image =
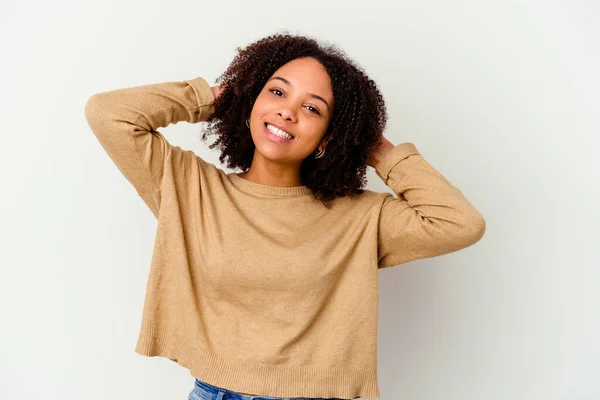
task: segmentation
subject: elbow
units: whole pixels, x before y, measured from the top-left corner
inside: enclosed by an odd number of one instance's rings
[[[480,241],[484,235],[486,230],[486,219],[480,214],[478,213],[466,223],[465,228],[466,228],[464,240],[465,240],[468,247]]]
[[[103,133],[107,131],[106,124],[110,121],[112,116],[108,114],[109,112],[104,102],[103,97],[99,94],[93,94],[87,101],[84,108],[84,114],[87,122],[95,136],[103,135]]]
[[[484,218],[480,216],[471,218],[467,221],[461,224],[460,229],[454,231],[452,235],[445,235],[446,239],[444,248],[445,250],[440,254],[444,254],[464,249],[473,245],[480,241],[486,230],[486,223]],[[442,241],[438,241],[439,244]]]
[[[93,119],[96,114],[97,116],[98,102],[98,95],[95,94],[90,97],[87,101],[84,108],[84,114],[87,120],[89,121]]]
[[[87,120],[106,119],[110,116],[110,109],[109,105],[112,100],[106,96],[104,92],[94,94],[89,97],[84,107],[84,113]]]

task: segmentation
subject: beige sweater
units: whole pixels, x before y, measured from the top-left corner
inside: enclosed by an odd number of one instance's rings
[[[466,197],[422,157],[413,143],[400,143],[381,159],[375,172],[398,196],[367,190],[355,199],[337,198],[330,210],[311,197],[308,187],[277,187],[258,184],[226,172],[189,151],[168,143],[158,129],[183,120],[193,124],[208,119],[214,109],[214,97],[208,83],[201,77],[185,81],[160,83],[104,92],[90,96],[84,112],[91,129],[110,157],[158,219],[154,249],[136,352],[143,355],[167,357],[189,370],[193,377],[229,390],[275,397],[380,398],[377,370],[378,269],[457,251],[476,243],[485,232],[485,220]]]

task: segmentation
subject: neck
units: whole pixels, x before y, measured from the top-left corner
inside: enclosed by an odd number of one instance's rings
[[[302,186],[300,175],[300,166],[276,163],[262,157],[257,157],[256,150],[255,152],[251,166],[247,172],[239,173],[238,176],[252,182],[270,186],[287,187],[291,187]]]

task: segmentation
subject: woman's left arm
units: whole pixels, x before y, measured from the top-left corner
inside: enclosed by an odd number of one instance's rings
[[[387,186],[393,190],[397,197],[390,194],[384,199],[379,216],[378,229],[378,267],[383,268],[397,265],[413,260],[438,256],[459,250],[474,244],[482,238],[486,228],[485,219],[477,209],[472,205],[458,188],[454,186],[425,160],[413,143],[406,142],[395,146],[385,138],[377,151],[370,155],[368,162]]]

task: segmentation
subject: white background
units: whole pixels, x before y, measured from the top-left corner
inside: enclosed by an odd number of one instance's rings
[[[412,141],[430,163],[459,188],[487,219],[487,233],[477,245],[450,255],[409,263],[380,271],[379,380],[383,400],[591,400],[600,398],[600,188],[600,78],[600,7],[598,1],[455,1],[278,1],[30,1],[1,1],[0,6],[0,91],[2,127],[0,138],[0,398],[10,400],[186,399],[194,384],[188,371],[167,359],[144,357],[134,353],[156,225],[154,217],[102,149],[86,123],[83,106],[92,94],[118,88],[204,76],[211,84],[234,57],[236,48],[283,29],[337,43],[378,82],[387,101],[390,118],[386,136],[395,144]],[[183,123],[162,129],[168,139],[218,165],[218,152],[200,140],[201,126]],[[388,190],[370,168],[368,189]]]

